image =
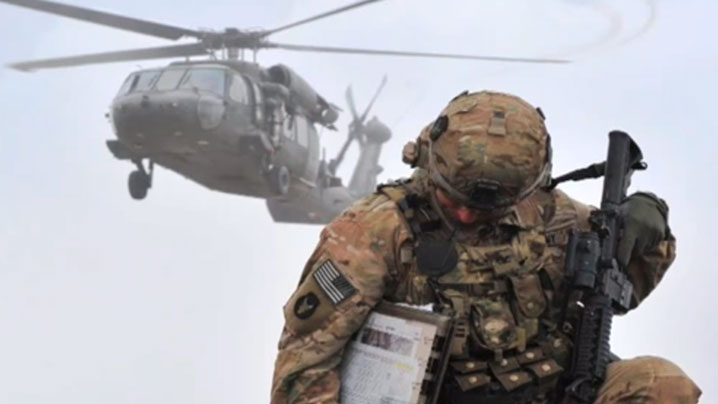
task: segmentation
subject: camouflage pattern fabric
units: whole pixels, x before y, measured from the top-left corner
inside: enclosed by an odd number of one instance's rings
[[[305,267],[297,289],[284,307],[285,320],[273,377],[272,396],[273,404],[339,403],[341,384],[339,372],[345,344],[363,323],[369,313],[382,300],[415,304],[442,303],[453,307],[456,325],[466,331],[454,334],[450,346],[449,370],[442,383],[440,403],[453,404],[547,402],[562,372],[569,365],[572,345],[570,327],[579,309],[573,304],[566,324],[559,324],[564,301],[574,302],[577,296],[564,296],[564,261],[571,230],[588,230],[591,208],[574,200],[559,190],[545,191],[538,186],[550,177],[550,141],[540,112],[518,97],[494,92],[479,92],[457,96],[403,153],[404,161],[417,168],[409,182],[382,187],[378,192],[355,203],[325,228],[318,245]],[[613,363],[597,403],[695,403],[701,392],[677,366],[655,357]],[[634,308],[656,287],[675,257],[675,238],[670,233],[645,249],[634,249],[626,270],[634,285]],[[482,221],[462,225],[452,222],[437,198],[438,189],[456,203],[488,213]],[[457,254],[451,265],[436,269],[430,259],[439,239]]]
[[[492,92],[480,92],[458,96],[441,112],[440,117],[429,129],[429,166],[435,183],[445,189],[451,188],[461,194],[471,197],[478,182],[485,181],[499,186],[495,207],[503,207],[515,204],[548,179],[550,172],[549,137],[541,115],[529,104],[515,96]]]
[[[647,404],[695,404],[701,395],[701,391],[689,377],[676,365],[664,359],[653,357],[640,357],[635,359],[619,361],[608,366],[606,381],[600,390],[595,404],[632,404],[636,403]]]
[[[328,225],[322,233],[319,244],[306,266],[299,287],[284,307],[286,323],[280,340],[273,381],[271,403],[278,404],[318,403],[338,403],[340,388],[339,368],[345,343],[360,326],[373,307],[383,299],[416,303],[432,300],[429,295],[422,292],[426,279],[414,271],[411,252],[412,235],[405,217],[387,193],[376,193],[359,201]],[[547,240],[547,250],[525,254],[537,254],[556,289],[560,290],[565,247],[570,229],[586,228],[590,208],[573,200],[558,190],[550,193],[538,191],[519,205],[507,217],[500,219],[507,224],[518,225]],[[696,402],[700,390],[676,366],[659,359],[622,362],[612,365],[599,403]],[[627,270],[636,287],[635,302],[639,303],[655,288],[675,256],[675,240],[671,238],[639,256],[633,257]],[[340,274],[338,284],[348,281],[352,288],[344,295],[336,296],[337,289],[327,285],[326,280],[315,274],[324,272],[325,262],[331,262]],[[532,338],[530,315],[518,324],[523,329],[502,348],[512,349]],[[683,401],[650,401],[649,394],[683,394]],[[426,173],[419,171],[414,180],[416,192],[427,192]],[[487,236],[466,237],[466,244],[485,244]],[[446,276],[445,282],[455,282],[462,270],[458,268]],[[502,318],[503,308],[499,307],[493,319]],[[525,299],[524,306],[528,313],[532,310]],[[553,316],[553,312],[546,309],[542,315]],[[680,386],[682,392],[667,386]],[[406,192],[398,188],[389,188],[396,192]],[[310,305],[307,296],[315,296]],[[506,341],[496,341],[497,347]],[[476,297],[480,297],[480,291],[475,291]],[[491,335],[485,337],[491,343]]]
[[[272,404],[299,403],[337,403],[340,386],[338,371],[344,345],[348,339],[362,324],[369,312],[383,297],[390,279],[398,274],[397,254],[399,247],[409,236],[407,229],[400,225],[402,219],[393,202],[383,195],[373,195],[357,202],[325,228],[321,235],[320,242],[306,266],[300,286],[285,306],[286,323],[280,340],[273,381]],[[332,262],[351,285],[356,289],[356,293],[335,304],[314,275],[326,261]],[[297,301],[311,294],[317,295],[319,301],[314,312],[308,317],[297,310]]]

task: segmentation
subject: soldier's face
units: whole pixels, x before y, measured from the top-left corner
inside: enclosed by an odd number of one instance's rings
[[[463,225],[471,225],[488,219],[489,214],[469,208],[447,196],[441,189],[437,188],[435,192],[437,200],[444,210],[450,217],[453,220]]]

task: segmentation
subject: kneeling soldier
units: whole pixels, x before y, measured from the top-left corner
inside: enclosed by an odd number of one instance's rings
[[[516,96],[487,91],[457,96],[404,152],[405,161],[418,167],[409,180],[382,186],[377,192],[357,202],[323,229],[320,242],[303,271],[299,286],[284,308],[286,322],[279,345],[272,388],[272,404],[339,403],[341,386],[340,367],[345,345],[380,300],[418,305],[449,304],[455,313],[455,333],[448,370],[442,383],[439,403],[456,404],[499,403],[548,403],[555,399],[561,374],[570,366],[573,334],[571,328],[559,323],[564,299],[564,263],[569,231],[588,229],[590,208],[558,190],[549,190],[551,159],[550,139],[541,112]],[[634,193],[621,204],[624,227],[617,255],[634,285],[633,308],[653,290],[675,257],[675,240],[667,225],[667,204],[649,193]],[[677,365],[660,358],[645,357],[611,363],[596,403],[696,403],[701,392]]]

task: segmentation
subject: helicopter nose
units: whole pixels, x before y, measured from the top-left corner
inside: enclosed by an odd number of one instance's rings
[[[208,96],[200,96],[194,92],[176,92],[133,94],[114,100],[112,117],[118,136],[132,141],[153,142],[158,142],[171,138],[196,135],[208,129],[217,120],[216,103],[222,105],[220,101],[204,99]]]

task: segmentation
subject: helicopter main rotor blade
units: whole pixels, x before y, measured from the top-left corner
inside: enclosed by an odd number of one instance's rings
[[[384,75],[382,80],[374,95],[364,111],[360,119],[362,123],[363,122],[365,121],[369,112],[386,84],[387,80],[387,76],[385,75]]]
[[[265,47],[296,51],[302,51],[332,53],[372,55],[414,57],[479,60],[485,61],[500,62],[527,63],[552,64],[558,64],[571,63],[567,60],[557,59],[533,58],[525,58],[494,56],[456,54],[415,52],[368,49],[304,45],[284,44],[271,42],[267,42]]]
[[[19,70],[28,72],[39,69],[45,69],[95,64],[129,61],[178,57],[184,57],[204,55],[208,53],[206,47],[200,43],[188,44],[120,51],[65,57],[41,60],[20,62],[9,65],[9,67]]]
[[[167,39],[176,40],[184,36],[190,36],[197,37],[202,36],[200,32],[149,21],[137,19],[109,13],[97,11],[86,8],[49,1],[43,0],[0,0],[0,2],[76,19],[120,29]]]
[[[265,37],[278,32],[311,22],[324,18],[331,16],[375,2],[381,1],[383,0],[362,0],[330,11],[319,14],[318,15],[301,20],[270,30],[266,31],[263,33]]]

